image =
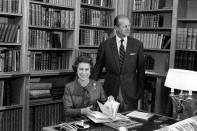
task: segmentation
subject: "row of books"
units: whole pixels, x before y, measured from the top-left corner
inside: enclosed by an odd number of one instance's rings
[[[81,0],[81,3],[93,5],[105,7],[107,7],[111,8],[113,4],[113,0]]]
[[[134,0],[133,9],[134,10],[150,10],[157,9],[161,9],[165,7],[165,4],[166,0]]]
[[[20,6],[22,5],[19,5],[19,0],[0,0],[0,12],[16,13],[18,13],[20,12]]]
[[[29,122],[30,120],[29,127],[29,131],[41,131],[42,129],[42,127],[54,125],[58,124],[62,122],[63,122],[64,116],[63,110],[63,106],[62,102],[60,102],[58,103],[42,104],[43,105],[35,106],[30,106],[30,113]]]
[[[139,32],[137,33],[133,33],[133,37],[143,42],[143,43],[144,48],[151,49],[149,48],[164,49],[168,49],[170,48],[171,40],[170,35],[157,33],[151,33]]]
[[[79,51],[78,54],[79,56],[83,55],[81,56],[87,56],[91,57],[93,61],[93,65],[95,65],[96,61],[97,52],[85,51]]]
[[[111,36],[109,33],[104,30],[89,29],[85,29],[81,28],[80,30],[79,41],[79,45],[83,45],[94,46],[99,46],[101,42],[102,42],[107,39]]]
[[[60,86],[54,85],[53,84],[55,83],[45,81],[41,81],[41,79],[39,78],[32,78],[30,82],[30,91],[29,93],[30,97],[30,101],[31,103],[36,102],[52,100],[57,100],[62,99],[63,95],[64,95],[64,91],[65,87],[64,85],[58,85]]]
[[[158,14],[148,13],[143,14],[139,13],[133,13],[132,21],[133,21],[132,25],[135,27],[170,27],[172,18],[172,15],[169,13]]]
[[[0,23],[0,35],[1,33],[0,38],[0,42],[6,42],[11,43],[18,42],[18,38],[17,38],[19,35],[19,26],[14,24],[2,23]]]
[[[179,49],[190,49],[194,50],[197,49],[197,28],[177,28],[176,43],[176,48]]]
[[[14,49],[4,48],[0,48],[0,72],[4,72],[19,71],[20,69],[20,50]]]
[[[82,24],[95,26],[99,26],[112,27],[112,15],[110,11],[103,11],[94,9],[86,8],[81,8],[80,15],[80,23]]]
[[[0,130],[3,131],[21,131],[22,129],[22,109],[20,108],[16,108],[16,109],[1,111],[0,112]]]
[[[153,57],[149,55],[145,55],[145,70],[153,70],[154,69],[154,65],[155,61]]]
[[[14,99],[13,96],[14,98],[13,93],[13,88],[12,83],[8,80],[0,80],[0,110],[1,108],[1,107],[6,106],[10,106],[14,104],[18,104],[20,103],[16,100],[12,100]],[[1,109],[0,111],[1,113]]]
[[[39,30],[29,29],[29,33],[28,46],[30,48],[60,48],[64,47],[62,45],[62,32],[55,32],[51,31]]]
[[[71,54],[70,52],[31,52],[30,55],[30,70],[32,71],[55,70],[64,70],[69,69],[70,60]]]
[[[52,87],[52,83],[40,82],[31,82],[30,85],[30,89],[29,94],[30,100],[33,99],[38,99],[47,98],[51,97],[50,90]]]
[[[29,17],[30,21],[30,25],[35,26],[45,26],[49,27],[64,28],[74,28],[74,11],[69,10],[65,10],[50,8],[42,6],[44,5],[36,4],[30,4],[30,13]]]
[[[67,7],[73,7],[73,0],[32,0],[30,1],[35,1],[47,3],[54,5],[62,6]]]
[[[182,69],[192,70],[197,71],[197,58],[196,60],[197,54],[194,52],[176,52],[175,59],[175,68]]]

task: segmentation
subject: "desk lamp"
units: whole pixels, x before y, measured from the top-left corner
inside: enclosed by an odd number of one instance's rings
[[[197,114],[192,114],[194,106],[196,101],[192,94],[192,91],[197,91],[197,72],[195,71],[186,70],[180,69],[169,69],[168,73],[167,74],[165,82],[165,86],[171,88],[171,92],[170,97],[172,98],[173,106],[173,112],[177,113],[177,119],[180,120],[180,118],[179,114],[183,114],[182,120],[183,119],[186,117],[189,117]],[[174,89],[182,90],[181,91],[181,93],[177,95],[174,94]],[[189,91],[189,95],[188,93],[182,94],[183,90],[185,91]]]

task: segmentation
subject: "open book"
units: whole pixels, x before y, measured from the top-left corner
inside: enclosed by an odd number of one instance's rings
[[[107,101],[103,106],[103,104],[97,101],[98,104],[101,111],[102,112],[97,111],[93,111],[92,113],[87,116],[90,119],[96,123],[101,123],[110,122],[118,120],[129,120],[128,117],[125,116],[119,113],[117,113],[119,107],[119,103],[113,100],[109,101],[111,102]]]
[[[193,116],[195,117],[188,118],[184,120],[178,122],[169,126],[167,126],[163,128],[156,130],[154,131],[197,131],[197,116]]]

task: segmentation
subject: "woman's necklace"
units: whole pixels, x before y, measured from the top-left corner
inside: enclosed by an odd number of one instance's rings
[[[84,87],[88,85],[89,81],[89,79],[83,81],[79,79],[78,80],[78,81],[82,87]]]

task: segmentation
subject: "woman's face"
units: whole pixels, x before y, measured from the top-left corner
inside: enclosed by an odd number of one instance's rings
[[[90,70],[91,70],[90,68],[90,64],[86,63],[79,63],[77,70],[77,74],[79,79],[83,81],[87,80],[88,78],[89,80],[90,74]]]

